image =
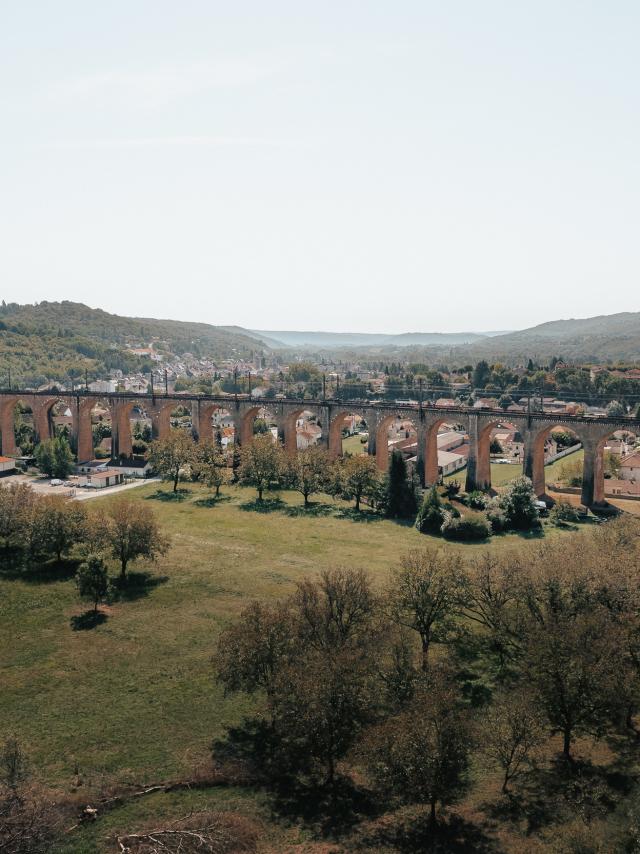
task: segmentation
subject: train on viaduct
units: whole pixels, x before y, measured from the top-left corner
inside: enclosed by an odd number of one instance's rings
[[[462,406],[441,407],[411,403],[295,399],[289,398],[264,401],[246,396],[218,396],[171,394],[104,393],[85,391],[64,392],[0,390],[0,434],[2,455],[15,456],[19,453],[14,435],[14,410],[19,402],[31,409],[36,442],[52,437],[54,429],[52,411],[59,403],[68,408],[72,414],[71,443],[79,462],[93,458],[92,411],[98,402],[108,408],[111,416],[112,456],[115,462],[132,455],[131,413],[135,409],[143,411],[151,421],[153,438],[163,438],[171,428],[171,413],[178,405],[190,409],[194,441],[213,438],[213,414],[218,410],[226,411],[233,420],[236,442],[242,446],[252,441],[254,420],[264,406],[274,414],[280,438],[287,452],[297,451],[296,421],[305,411],[315,414],[322,431],[321,443],[334,458],[342,454],[342,431],[347,418],[355,414],[364,418],[369,430],[368,452],[374,456],[381,471],[388,465],[387,429],[397,418],[413,421],[417,436],[417,468],[425,487],[438,482],[437,432],[442,424],[460,425],[468,435],[470,444],[466,476],[466,491],[491,488],[490,441],[492,429],[506,419],[518,428],[524,444],[523,473],[531,478],[536,494],[541,497],[545,494],[544,454],[545,441],[554,428],[567,427],[576,434],[584,449],[584,460],[581,501],[586,506],[605,504],[603,450],[608,438],[618,430],[639,433],[640,420],[629,417],[596,417],[538,412],[519,412],[470,408]]]

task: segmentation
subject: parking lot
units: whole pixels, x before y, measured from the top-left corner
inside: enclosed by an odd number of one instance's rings
[[[79,478],[72,477],[62,485],[51,486],[51,478],[22,474],[6,476],[0,480],[0,484],[5,485],[12,483],[26,483],[39,493],[46,494],[64,495],[77,500],[84,500],[119,493],[152,482],[159,482],[159,478],[136,479],[120,485],[98,489],[88,489],[77,485]]]

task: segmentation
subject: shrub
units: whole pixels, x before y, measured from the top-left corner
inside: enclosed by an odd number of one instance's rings
[[[448,482],[445,486],[445,493],[447,498],[451,499],[458,495],[461,489],[461,484],[456,480]]]
[[[486,512],[487,521],[489,522],[493,533],[498,533],[504,531],[508,528],[508,521],[505,512],[500,506],[498,502],[494,500],[489,505]]]
[[[506,517],[510,529],[526,531],[540,526],[538,510],[536,506],[536,499],[531,480],[523,476],[513,481],[499,498],[499,505]]]
[[[483,510],[489,505],[489,497],[479,490],[475,490],[467,495],[467,504],[471,509]]]
[[[558,501],[551,510],[550,517],[552,523],[557,526],[561,526],[565,524],[569,524],[578,522],[580,518],[580,512],[572,505],[566,501]]]
[[[464,517],[456,518],[447,513],[441,528],[441,532],[446,539],[460,541],[481,541],[486,539],[491,536],[491,527],[486,519],[480,518],[472,518]]]
[[[435,534],[440,533],[445,517],[445,511],[435,485],[425,495],[423,501],[416,518],[415,527],[422,533],[426,533]]]

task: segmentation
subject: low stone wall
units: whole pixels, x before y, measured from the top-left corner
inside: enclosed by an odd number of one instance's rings
[[[578,443],[564,450],[559,452],[553,456],[548,458],[545,462],[545,466],[550,464],[558,460],[576,452],[582,448],[582,443]]]
[[[548,487],[551,491],[561,494],[581,495],[581,488],[575,487],[562,486],[555,484],[549,484]],[[605,497],[612,498],[616,498],[622,500],[640,501],[640,494],[616,493],[608,491],[606,485],[608,480],[605,480]]]

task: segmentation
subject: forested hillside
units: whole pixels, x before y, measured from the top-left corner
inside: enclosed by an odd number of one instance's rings
[[[64,302],[43,302],[34,305],[4,304],[0,307],[0,385],[6,384],[10,369],[14,385],[39,385],[49,379],[62,380],[71,376],[83,376],[87,370],[91,378],[104,375],[110,369],[118,368],[124,371],[140,370],[150,366],[149,361],[126,351],[128,346],[143,346],[154,340],[159,350],[178,355],[188,352],[217,359],[234,356],[241,357],[250,355],[260,343],[242,332],[200,323],[125,317],[115,315],[78,303]]]
[[[632,362],[640,360],[640,312],[627,312],[582,319],[559,320],[477,342],[470,346],[453,350],[457,362],[483,358],[508,363],[525,363],[530,357],[535,361],[547,362],[554,356],[560,356],[565,360],[579,362],[596,362],[619,361]]]

